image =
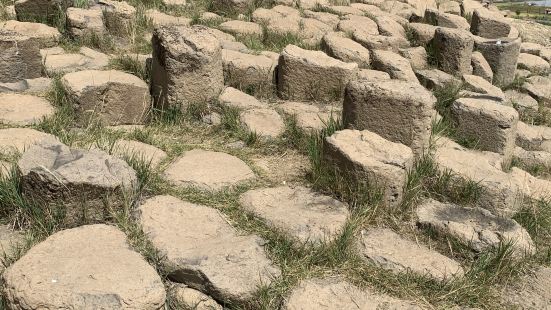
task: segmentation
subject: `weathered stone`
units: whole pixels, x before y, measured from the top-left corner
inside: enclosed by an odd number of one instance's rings
[[[337,28],[338,30],[346,33],[351,34],[357,31],[358,32],[369,35],[379,35],[378,27],[376,23],[370,18],[365,16],[351,15],[345,15],[338,24]]]
[[[64,213],[64,224],[71,226],[79,225],[82,221],[87,222],[96,222],[104,220],[109,209],[122,207],[128,194],[132,191],[137,182],[136,173],[126,162],[97,149],[92,149],[88,151],[72,149],[60,143],[41,143],[29,147],[18,162],[18,168],[21,174],[22,190],[23,194],[30,198],[44,203],[47,208],[61,208]]]
[[[145,12],[145,16],[150,19],[153,24],[159,26],[169,26],[173,25],[186,26],[190,26],[192,19],[180,16],[175,16],[163,13],[154,9],[150,9]]]
[[[460,146],[454,142],[445,138],[440,138],[435,155],[435,160],[442,172],[447,171],[451,173],[452,179],[449,185],[460,184],[466,181],[475,182],[481,189],[477,202],[477,205],[489,210],[494,214],[500,216],[512,216],[514,212],[518,211],[520,199],[521,191],[517,183],[513,181],[511,176],[502,171],[501,167],[496,167],[496,164],[491,157],[479,151],[470,150]]]
[[[241,89],[248,89],[252,88],[258,90],[264,89],[269,90],[274,88],[274,72],[277,62],[265,55],[254,55],[223,49],[222,54],[224,77],[226,84]]]
[[[474,41],[470,34],[466,31],[458,29],[442,28],[436,28],[433,46],[435,50],[438,66],[439,69],[450,74],[460,76],[464,74],[471,74],[471,59],[474,43]]]
[[[501,291],[502,300],[510,305],[523,309],[547,309],[551,303],[551,291],[548,289],[551,285],[551,268],[547,267],[540,267],[528,273],[518,281],[510,281],[506,287]]]
[[[475,9],[472,17],[470,29],[472,33],[476,35],[484,38],[493,39],[503,38],[508,36],[510,32],[511,28],[510,23],[506,22],[502,15],[485,9]]]
[[[154,168],[158,167],[158,166],[163,160],[167,158],[167,154],[162,150],[154,146],[137,141],[131,140],[118,140],[113,144],[112,151],[113,154],[123,158],[125,157],[127,158],[140,160]]]
[[[542,49],[545,49],[545,47],[540,44],[531,42],[522,42],[521,45],[521,53],[526,53],[538,56],[540,55]]]
[[[108,0],[98,0],[97,3],[101,8],[103,12],[104,18],[104,22],[107,29],[112,33],[120,35],[129,35],[132,30],[131,28],[136,15],[136,9],[131,5],[124,1]]]
[[[109,56],[86,47],[81,47],[78,53],[66,53],[61,47],[56,47],[52,48],[39,50],[42,57],[42,61],[47,72],[51,74],[69,73],[70,72],[85,70],[101,70],[105,68],[109,65]]]
[[[483,78],[487,81],[491,83],[493,79],[493,73],[492,69],[489,64],[481,53],[477,51],[472,52],[471,61],[471,65],[473,68],[473,75],[475,75]]]
[[[322,50],[330,56],[345,62],[356,62],[360,68],[368,68],[370,65],[370,52],[360,44],[338,33],[328,33],[323,37],[322,44]]]
[[[346,63],[331,57],[320,51],[315,51],[305,50],[293,45],[288,45],[282,52],[279,60],[278,69],[278,83],[277,87],[279,96],[285,99],[302,100],[311,100],[330,101],[338,99],[342,96],[343,91],[346,84],[350,79],[359,66],[355,63]]]
[[[196,149],[188,151],[178,158],[165,170],[164,175],[167,180],[178,186],[184,186],[193,187],[204,190],[216,191],[228,187],[237,185],[255,178],[253,171],[247,165],[247,164],[238,158],[225,153]]]
[[[8,93],[4,94],[0,93],[0,123],[23,126],[37,124],[45,118],[54,115],[54,108],[49,102],[42,98],[34,96],[28,95],[12,94]]]
[[[428,69],[429,65],[428,62],[426,49],[420,46],[419,47],[415,47],[403,49],[399,49],[399,54],[410,62],[410,64],[413,70],[421,70]]]
[[[184,309],[205,310],[223,310],[223,307],[214,300],[209,296],[196,290],[186,286],[182,284],[176,284],[170,289],[169,294],[173,300],[177,301],[177,306],[184,307]]]
[[[493,73],[493,83],[499,86],[505,86],[510,84],[513,80],[515,76],[515,72],[517,65],[517,61],[520,51],[520,45],[521,41],[520,39],[512,40],[501,39],[499,40],[492,40],[480,42],[477,42],[476,49],[482,54],[489,64]]]
[[[345,281],[338,278],[316,278],[301,281],[298,286],[293,289],[282,308],[284,310],[320,310],[343,309],[393,309],[414,310],[421,309],[412,302],[397,299],[384,294],[378,293],[370,289],[361,289]]]
[[[30,37],[21,35],[11,31],[0,29],[0,83],[11,83],[30,78],[36,78],[41,76],[42,68],[42,64],[39,49],[38,41]]]
[[[22,232],[13,230],[12,228],[7,225],[0,225],[0,275],[4,270],[6,261],[5,263],[4,258],[10,258],[17,253],[17,250],[25,245],[25,236]],[[2,177],[9,176],[9,171],[6,175],[6,169],[4,165],[2,165]]]
[[[526,230],[514,220],[495,216],[487,210],[479,207],[472,208],[468,207],[464,207],[449,203],[443,203],[430,199],[421,204],[416,211],[418,225],[431,229],[442,234],[450,236],[457,239],[477,252],[483,251],[490,248],[497,247],[502,243],[511,243],[516,255],[518,256],[531,255],[535,253],[535,246],[530,236]]]
[[[475,75],[470,75],[466,74],[462,76],[464,84],[463,85],[466,90],[476,92],[482,94],[488,95],[503,100],[504,98],[504,93],[500,88],[493,85],[489,82],[483,78]]]
[[[326,105],[319,106],[298,102],[286,102],[277,106],[286,114],[295,118],[298,127],[305,131],[316,131],[321,130],[326,127],[331,121],[335,121],[340,118],[341,110],[337,107]]]
[[[551,66],[549,62],[538,56],[532,55],[533,54],[520,53],[518,57],[517,68],[529,70],[531,72],[537,74],[544,74],[550,71]]]
[[[387,80],[391,79],[389,74],[385,72],[377,70],[366,69],[362,69],[358,71],[357,72],[355,76],[352,80],[362,80],[369,81],[373,82],[383,80]]]
[[[461,81],[452,75],[437,69],[430,69],[426,70],[416,70],[415,73],[421,85],[430,90],[434,90],[440,88],[458,86],[461,84]]]
[[[346,204],[327,196],[322,195],[304,187],[298,186],[294,187],[282,186],[282,187],[258,189],[248,191],[241,196],[240,203],[243,208],[264,220],[267,224],[279,230],[301,244],[309,243],[317,245],[323,242],[331,242],[342,233],[349,215]]]
[[[57,138],[55,136],[29,128],[7,128],[5,129],[0,129],[0,153],[5,154],[23,153],[27,149],[33,145],[42,142],[54,143],[57,142]]]
[[[448,13],[456,15],[461,15],[461,12],[460,3],[452,0],[450,1],[446,1],[442,3],[438,6],[438,10],[444,13]]]
[[[504,92],[505,98],[505,104],[513,107],[519,111],[526,113],[532,113],[538,111],[539,107],[538,102],[528,94],[522,93],[512,89]]]
[[[406,33],[404,27],[394,20],[394,19],[387,15],[381,15],[379,16],[373,17],[378,27],[379,32],[381,35],[388,36],[406,37]]]
[[[427,9],[424,16],[425,22],[431,25],[436,26],[447,28],[455,29],[468,30],[470,27],[469,23],[466,19],[461,16],[456,15],[447,13],[440,12],[435,9]]]
[[[352,81],[347,85],[343,107],[343,122],[346,127],[361,130],[369,130],[391,141],[401,143],[412,148],[415,154],[420,155],[428,147],[431,129],[431,120],[434,113],[433,107],[436,101],[435,97],[420,84],[396,80],[369,83],[360,81]]]
[[[474,141],[479,149],[487,151],[495,152],[503,155],[503,159],[505,163],[510,162],[515,145],[516,132],[516,128],[519,117],[518,112],[513,108],[497,104],[491,100],[464,98],[460,98],[453,103],[451,107],[451,114],[454,121],[454,127],[456,135],[468,141]]]
[[[248,109],[257,108],[264,108],[267,106],[259,102],[256,98],[234,88],[230,87],[226,87],[219,96],[218,100],[221,105],[225,106],[244,110]]]
[[[551,128],[546,126],[537,126],[529,125],[523,122],[519,121],[517,125],[517,137],[516,141],[517,145],[527,150],[532,150],[536,151],[545,150],[541,145],[551,140]]]
[[[527,151],[520,147],[516,147],[513,154],[514,160],[522,164],[522,166],[529,168],[538,168],[540,167],[551,168],[551,153],[544,151]]]
[[[359,43],[372,52],[376,50],[392,51],[397,52],[401,48],[406,48],[411,47],[409,43],[406,38],[401,37],[393,36],[371,35],[361,31],[355,31],[353,34],[353,39]]]
[[[262,137],[273,139],[281,135],[285,130],[285,124],[283,120],[279,114],[275,110],[268,108],[253,108],[242,112],[240,115],[240,120],[245,126],[249,132],[253,132],[257,134]]]
[[[511,178],[514,183],[520,188],[521,194],[524,197],[530,198],[534,199],[538,201],[545,201],[549,198],[549,194],[551,191],[551,181],[550,181],[536,177],[525,171],[516,167],[512,167],[510,173]]]
[[[413,40],[412,44],[419,46],[424,46],[428,44],[433,40],[437,27],[432,25],[421,23],[411,23],[407,26],[410,32]]]
[[[183,201],[171,196],[155,196],[145,201],[139,208],[139,222],[153,245],[164,255],[166,266],[169,271],[169,277],[172,281],[184,283],[219,300],[227,302],[244,301],[251,298],[260,285],[266,285],[280,275],[280,271],[266,256],[262,247],[264,241],[257,236],[239,234],[216,209]]]
[[[337,15],[325,12],[317,12],[308,10],[304,10],[303,13],[304,17],[311,18],[315,19],[324,23],[328,25],[334,29],[336,28],[340,21],[339,16]]]
[[[153,57],[151,73],[151,91],[157,107],[163,108],[180,105],[183,110],[190,104],[208,102],[216,99],[223,88],[224,82],[222,56],[220,45],[218,39],[211,35],[207,27],[201,26],[186,27],[182,26],[165,26],[154,29],[152,42],[153,48]]]
[[[551,107],[551,77],[535,76],[527,78],[526,82],[522,84],[522,89],[537,100],[540,103],[548,107]]]
[[[148,86],[143,80],[133,75],[119,71],[113,70],[108,71],[87,70],[67,74],[63,76],[62,83],[67,93],[77,112],[78,120],[81,124],[88,124],[96,121],[108,125],[133,124],[141,124],[145,119],[146,115],[149,111],[151,103]]]
[[[254,1],[250,0],[216,0],[212,2],[213,9],[223,12],[228,12],[231,14],[247,13],[249,9],[254,8]]]
[[[403,191],[408,169],[412,166],[414,157],[411,149],[404,145],[386,140],[375,133],[365,130],[361,131],[345,129],[337,132],[327,138],[324,150],[324,157],[336,167],[343,175],[356,184],[368,185],[375,190],[380,190],[384,195],[384,202],[390,206],[395,206],[401,203]]]
[[[61,309],[65,308],[82,309],[132,309],[157,310],[164,306],[166,294],[162,280],[140,254],[131,250],[124,233],[114,227],[98,224],[61,231],[54,234],[32,248],[19,260],[6,270],[2,276],[4,284],[3,289],[8,308],[16,310],[31,309]]]
[[[219,25],[220,29],[224,31],[232,34],[232,35],[245,37],[246,36],[251,36],[262,37],[263,33],[262,27],[258,24],[251,22],[242,21],[236,20],[232,20],[223,23]]]
[[[4,22],[0,22],[0,29],[18,34],[22,36],[25,36],[37,41],[39,45],[39,48],[43,48],[52,47],[56,45],[61,36],[60,32],[55,28],[46,25],[41,23],[27,22],[23,22],[12,20]]]
[[[390,75],[391,78],[405,81],[414,82],[419,82],[413,70],[409,61],[405,58],[391,51],[376,50],[372,52],[372,66],[374,69],[386,72]]]
[[[348,5],[331,5],[326,7],[335,14],[342,16],[347,16],[352,15],[361,16],[365,15],[363,11]]]
[[[463,276],[463,269],[460,264],[449,258],[441,254],[415,242],[403,238],[391,230],[386,228],[377,228],[362,231],[358,243],[359,250],[366,260],[382,268],[390,270],[397,273],[409,272],[428,277],[435,280],[442,281],[458,278]]]
[[[14,2],[17,18],[18,21],[37,21],[53,23],[60,16],[65,12],[67,8],[73,5],[73,2],[69,0],[19,0]]]
[[[301,27],[301,31],[299,32],[299,36],[305,44],[314,47],[320,46],[323,36],[327,33],[333,31],[333,28],[327,25],[322,22],[315,19],[309,18],[302,18],[299,22],[299,26]]]
[[[73,37],[77,38],[89,36],[97,35],[101,36],[106,30],[104,25],[103,16],[103,11],[98,5],[89,9],[77,8],[69,8],[67,11],[67,27],[69,32]]]

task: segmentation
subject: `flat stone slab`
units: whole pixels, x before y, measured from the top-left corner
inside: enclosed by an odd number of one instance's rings
[[[526,275],[518,281],[514,281],[511,285],[505,288],[502,292],[502,300],[511,305],[513,305],[521,309],[549,309],[551,302],[551,290],[549,289],[551,286],[551,268],[547,267],[540,267]]]
[[[15,250],[19,247],[23,247],[25,239],[24,234],[18,231],[15,231],[7,225],[0,225],[0,273],[2,273],[5,266],[4,257],[9,257],[14,254]]]
[[[209,296],[201,292],[186,286],[182,284],[176,284],[170,289],[170,293],[171,298],[177,302],[177,306],[181,306],[185,309],[204,310],[223,310],[222,306]]]
[[[279,108],[286,114],[295,118],[298,127],[305,131],[315,131],[323,129],[328,125],[331,119],[336,120],[341,118],[342,109],[336,106],[324,105],[316,105],[298,102],[285,102],[277,106]]]
[[[261,137],[272,139],[276,138],[285,132],[285,124],[283,120],[279,114],[273,109],[269,108],[254,108],[256,109],[251,109],[241,112],[240,116],[240,120],[250,132],[253,132],[257,134]]]
[[[178,186],[188,186],[195,187],[202,190],[209,190],[213,191],[220,190],[226,187],[237,185],[255,178],[254,173],[246,163],[234,156],[224,153],[196,149],[186,152],[177,159],[165,170],[164,175],[167,180]]]
[[[265,242],[255,235],[240,235],[216,209],[183,201],[171,196],[155,196],[145,201],[139,208],[139,222],[152,243],[165,257],[170,279],[175,282],[184,283],[213,297],[218,300],[227,301],[244,301],[250,299],[260,285],[269,285],[272,280],[280,275],[280,271],[267,257],[262,246]]]
[[[496,216],[487,210],[480,208],[470,208],[448,203],[442,203],[435,200],[429,199],[419,206],[416,211],[418,225],[430,228],[443,234],[452,236],[476,251],[482,251],[489,248],[498,246],[500,242],[512,242],[514,249],[519,256],[526,254],[530,255],[535,253],[535,246],[530,236],[526,230],[514,220]]]
[[[431,250],[424,246],[403,238],[391,230],[384,228],[377,228],[375,229],[362,231],[358,242],[360,253],[366,260],[385,269],[391,270],[396,273],[409,272],[428,277],[435,280],[446,280],[455,277],[462,277],[464,272],[459,263],[435,251]]]
[[[68,226],[79,224],[81,220],[90,221],[103,221],[109,207],[114,208],[120,207],[124,204],[125,198],[136,187],[137,179],[135,171],[124,161],[97,149],[86,150],[72,149],[65,145],[58,142],[56,143],[42,143],[34,145],[24,152],[17,164],[21,177],[22,194],[51,206],[62,204],[65,210],[65,219]]]
[[[124,233],[112,226],[97,224],[61,231],[52,235],[29,250],[23,257],[8,268],[2,276],[4,283],[3,289],[9,309],[131,309],[158,310],[164,306],[166,294],[162,280],[153,268],[136,252],[130,249]]]
[[[109,56],[86,47],[81,47],[78,53],[67,53],[60,47],[55,47],[51,48],[39,50],[42,57],[42,62],[47,72],[52,74],[55,73],[65,73],[83,70],[100,70],[107,67],[109,64]]]
[[[138,141],[130,140],[117,140],[113,146],[113,154],[117,155],[120,157],[125,157],[138,159],[150,164],[151,167],[157,167],[167,156],[166,152],[154,146],[144,143]]]
[[[0,93],[0,123],[22,126],[30,125],[38,123],[45,118],[53,115],[55,111],[54,107],[49,102],[42,98],[34,96],[9,93]]]
[[[301,186],[292,187],[282,186],[281,187],[257,189],[248,191],[241,196],[240,201],[242,207],[246,210],[261,218],[271,226],[292,237],[296,242],[317,244],[334,240],[343,230],[349,215],[347,205],[331,197],[320,194]]]
[[[338,278],[316,278],[301,281],[297,287],[292,290],[282,309],[287,310],[313,310],[356,309],[402,309],[407,310],[422,309],[411,302],[397,299],[384,294],[378,293],[370,289],[361,289],[345,281]]]
[[[21,153],[30,146],[40,142],[45,142],[54,143],[58,141],[56,137],[52,135],[32,129],[28,128],[8,128],[6,129],[0,129],[0,152],[5,154],[10,153]]]

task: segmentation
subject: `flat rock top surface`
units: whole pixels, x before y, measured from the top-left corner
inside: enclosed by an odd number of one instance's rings
[[[40,97],[10,93],[0,93],[0,122],[3,123],[23,126],[35,124],[39,122],[44,118],[53,115],[55,111],[53,106],[46,100]]]
[[[162,39],[164,48],[168,50],[172,55],[176,56],[182,54],[186,54],[199,53],[199,55],[212,55],[220,52],[220,45],[219,41],[211,32],[207,27],[201,26],[196,26],[190,27],[173,25],[156,28],[155,33],[158,37]]]
[[[138,253],[131,250],[127,244],[125,234],[114,227],[100,224],[87,226],[66,230],[56,233],[32,248],[18,261],[8,268],[2,276],[10,305],[24,305],[30,309],[133,309],[156,310],[161,308],[165,301],[165,291],[163,283],[153,268]]]
[[[324,53],[325,52],[317,51],[306,50],[294,45],[289,45],[281,52],[282,57],[294,58],[301,62],[305,63],[309,65],[323,67],[334,67],[341,68],[347,70],[354,70],[359,66],[355,63],[346,63],[331,57]]]
[[[459,277],[463,275],[463,269],[458,263],[447,257],[414,242],[402,238],[390,229],[382,228],[362,231],[359,241],[358,241],[360,252],[366,259],[383,268],[391,270],[395,272],[413,272],[420,275],[424,275],[437,280],[442,280],[449,279],[455,276]]]
[[[280,272],[268,259],[261,244],[264,242],[258,237],[251,235],[238,235],[237,231],[222,217],[220,212],[215,209],[182,201],[172,196],[155,196],[144,202],[139,208],[139,222],[155,247],[166,255],[167,262],[175,272],[173,276],[176,281],[184,281],[188,284],[210,294],[215,298],[230,299],[248,299],[260,284],[268,284],[273,277],[279,276]]]
[[[21,158],[18,162],[18,166],[23,176],[32,172],[36,172],[50,179],[66,184],[70,183],[75,184],[91,184],[102,187],[115,188],[121,186],[132,186],[136,181],[136,175],[133,169],[124,161],[97,149],[85,150],[72,149],[60,143],[55,144],[41,143],[32,146],[24,152]]]
[[[369,83],[367,83],[360,81],[351,81],[348,87],[349,87],[362,92],[367,96],[374,98],[384,98],[395,99],[397,104],[403,104],[403,102],[416,106],[432,106],[436,100],[430,91],[426,90],[423,86],[418,83],[392,79],[394,80],[386,80]]]
[[[144,143],[138,141],[130,140],[117,140],[113,146],[113,153],[120,156],[125,156],[143,161],[147,164],[149,164],[153,167],[157,167],[167,156],[166,152],[154,146]]]
[[[108,70],[104,71],[100,70],[85,70],[66,74],[63,77],[63,83],[72,91],[78,93],[83,91],[90,87],[102,86],[108,84],[122,84],[131,85],[144,88],[148,87],[146,83],[136,76],[121,71],[113,70]]]
[[[518,281],[512,284],[504,290],[503,289],[502,296],[505,301],[522,309],[548,309],[551,304],[551,290],[549,289],[551,286],[551,268],[547,267],[540,267],[533,272],[528,274]]]
[[[56,143],[57,139],[55,136],[29,128],[9,128],[5,129],[0,129],[0,152],[5,153],[11,153],[16,152],[23,153],[25,149],[36,143],[41,142]]]
[[[258,189],[249,191],[242,195],[240,201],[242,206],[247,210],[262,218],[267,222],[301,242],[316,242],[330,241],[336,237],[343,229],[349,215],[346,204],[327,196],[315,192],[310,189],[299,186],[294,187],[282,186],[282,187]]]
[[[219,190],[225,187],[235,185],[248,180],[254,179],[255,175],[245,162],[234,156],[224,153],[194,149],[196,150],[187,151],[167,168],[164,173],[166,179],[172,182],[176,185],[185,186],[191,186],[206,190]]]

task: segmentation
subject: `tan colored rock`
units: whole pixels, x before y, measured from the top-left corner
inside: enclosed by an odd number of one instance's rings
[[[156,107],[161,108],[180,105],[184,110],[189,104],[209,102],[217,98],[223,88],[224,82],[221,47],[218,39],[210,34],[210,30],[203,26],[186,27],[182,26],[164,27],[155,28],[152,41],[153,49],[153,56],[151,72],[151,91]]]
[[[506,21],[501,14],[485,9],[475,9],[472,15],[471,24],[470,29],[473,34],[485,38],[494,39],[506,37],[510,34],[511,27],[510,23]]]
[[[41,21],[52,24],[59,18],[60,14],[64,13],[68,7],[72,6],[73,2],[69,0],[19,0],[14,2],[17,20],[22,21]]]
[[[221,93],[218,99],[219,103],[224,106],[235,108],[243,110],[255,108],[264,108],[267,106],[260,102],[255,98],[243,92],[231,87],[226,87]]]
[[[23,126],[37,124],[45,118],[54,115],[54,108],[49,102],[42,98],[29,95],[25,95],[5,93],[0,93],[0,123]]]
[[[460,3],[452,0],[450,1],[446,1],[440,4],[438,8],[438,10],[444,13],[448,13],[456,15],[461,15],[461,12]]]
[[[10,21],[0,22],[0,29],[5,30],[16,33],[20,35],[29,37],[38,42],[40,48],[44,48],[51,47],[55,46],[61,37],[60,32],[55,28],[46,25],[41,23],[27,22],[22,22],[14,20],[8,20]]]
[[[172,287],[169,293],[172,298],[177,302],[177,305],[183,307],[187,309],[202,310],[223,310],[223,307],[210,297],[196,290],[181,284],[177,284]]]
[[[216,191],[228,187],[237,185],[255,178],[253,171],[247,165],[247,164],[238,158],[225,153],[196,149],[188,151],[174,161],[164,172],[164,177],[169,181],[175,185],[180,186],[194,187],[203,190]]]
[[[162,150],[154,146],[137,141],[129,140],[122,140],[122,139],[115,142],[112,148],[112,153],[120,157],[124,158],[124,157],[132,159],[132,158],[140,160],[154,168],[158,167],[163,160],[167,158],[167,154]]]
[[[421,309],[412,302],[397,299],[384,294],[379,293],[370,289],[361,289],[339,278],[315,278],[301,281],[291,292],[282,309],[287,310],[321,310],[344,309],[393,309],[414,310]]]
[[[73,37],[77,38],[95,35],[103,35],[106,30],[103,19],[104,18],[102,9],[98,5],[89,9],[80,8],[76,8],[72,7],[67,9],[67,27],[69,32]]]
[[[476,49],[484,56],[491,68],[493,73],[493,83],[501,87],[509,85],[514,79],[517,66],[517,61],[520,50],[520,39],[513,39],[511,40],[501,39],[499,40],[488,40],[476,43]]]
[[[251,22],[242,21],[236,20],[232,20],[223,23],[219,25],[220,29],[233,35],[238,36],[250,36],[263,37],[263,32],[262,27],[258,24]]]
[[[30,37],[21,35],[11,31],[0,29],[0,83],[13,83],[21,80],[41,77],[42,67],[38,41]]]
[[[528,113],[533,113],[538,111],[539,107],[538,102],[528,94],[522,93],[512,89],[511,89],[504,92],[505,98],[505,104],[514,108],[521,112]]]
[[[366,69],[362,69],[357,72],[357,73],[353,80],[364,80],[374,82],[382,80],[389,80],[391,79],[389,74],[385,72],[377,70]]]
[[[431,133],[431,120],[434,113],[433,105],[436,101],[435,97],[418,83],[414,83],[396,80],[389,80],[371,83],[359,81],[352,81],[347,85],[343,107],[343,123],[346,127],[361,130],[369,130],[380,135],[384,138],[394,142],[401,143],[412,148],[414,153],[418,155],[422,153],[428,145]]]
[[[97,3],[101,8],[104,14],[104,22],[107,29],[112,33],[120,35],[129,35],[132,30],[132,25],[134,21],[136,14],[136,8],[124,1],[108,0],[98,0]]]
[[[56,143],[57,139],[55,136],[29,128],[7,128],[5,129],[0,129],[0,153],[4,154],[23,153],[27,149],[33,145],[42,142]]]
[[[275,110],[268,108],[253,108],[242,112],[240,115],[240,121],[246,127],[249,132],[254,132],[262,138],[263,137],[270,139],[274,139],[284,133],[285,129],[285,124],[282,118]]]
[[[83,309],[133,309],[156,310],[164,306],[166,294],[162,280],[141,255],[131,250],[124,233],[114,227],[105,225],[91,225],[57,232],[32,248],[19,260],[7,269],[2,276],[4,293],[8,308],[17,310],[30,309],[60,309],[64,308]]]
[[[389,51],[380,50],[376,50],[372,52],[372,66],[374,69],[386,72],[394,79],[412,82],[419,82],[413,70],[409,61],[405,58],[393,52]]]
[[[332,120],[335,121],[340,118],[342,113],[340,109],[336,107],[325,105],[318,106],[299,102],[286,102],[277,106],[286,114],[295,118],[297,127],[307,132],[316,131],[324,129]]]
[[[299,36],[305,44],[310,46],[317,47],[321,42],[324,35],[329,32],[333,31],[332,27],[327,25],[322,22],[315,19],[309,18],[303,18],[299,21],[299,25],[301,29]]]
[[[550,197],[549,193],[551,192],[551,181],[546,180],[538,178],[523,170],[516,167],[513,167],[510,174],[513,180],[519,187],[523,196],[534,199],[540,201],[547,201]]]
[[[3,260],[6,258],[10,258],[17,253],[18,248],[22,248],[25,244],[25,236],[22,232],[13,230],[12,228],[7,225],[0,225],[0,274],[4,271],[6,262]],[[2,176],[5,176],[4,171],[2,171]],[[4,166],[2,166],[2,170],[4,170]]]
[[[435,9],[427,9],[424,16],[425,22],[431,25],[447,28],[465,30],[469,30],[470,26],[467,20],[461,16],[456,15],[447,13],[440,12]]]
[[[410,64],[413,70],[421,70],[428,69],[429,65],[428,60],[426,49],[424,47],[418,46],[419,47],[414,47],[402,49],[399,49],[399,54],[410,62]]]
[[[143,123],[151,105],[151,98],[149,94],[149,87],[143,80],[133,75],[119,71],[113,70],[107,71],[87,70],[67,74],[63,76],[62,83],[77,112],[78,121],[82,124],[86,124],[97,121],[106,125],[137,124]]]
[[[498,100],[503,100],[505,96],[503,92],[500,88],[493,85],[489,82],[480,76],[466,74],[462,76],[464,84],[463,85],[466,90],[471,91],[482,94],[488,95],[500,99]]]
[[[188,18],[179,16],[174,16],[166,14],[154,9],[150,9],[145,12],[146,17],[152,21],[154,25],[161,26],[169,26],[173,25],[184,26],[188,26],[191,24],[192,20]]]
[[[406,48],[410,47],[410,43],[405,38],[401,37],[392,36],[372,35],[359,31],[355,31],[352,35],[353,39],[359,43],[372,52],[376,50],[394,51],[395,52],[402,48]]]
[[[539,73],[544,74],[550,71],[551,67],[549,62],[538,56],[530,54],[524,53],[519,53],[518,59],[517,68],[521,69],[525,69],[537,74]]]
[[[421,23],[411,23],[407,26],[412,36],[413,41],[414,45],[420,46],[424,46],[430,42],[431,42],[434,37],[437,27],[432,25]]]
[[[66,53],[61,47],[56,47],[52,48],[39,50],[42,57],[42,61],[47,72],[51,74],[69,73],[70,72],[86,70],[101,70],[105,68],[109,65],[109,56],[86,47],[81,47],[78,53]]]
[[[535,151],[544,150],[541,145],[548,141],[551,141],[551,128],[546,126],[539,126],[529,125],[523,122],[519,121],[517,125],[517,135],[516,144],[521,147],[527,150],[531,150]]]
[[[536,99],[540,103],[547,107],[551,107],[551,77],[535,76],[527,78],[526,82],[521,86],[523,90]]]
[[[334,29],[336,29],[336,28],[340,21],[339,16],[337,15],[326,12],[318,12],[307,10],[303,10],[304,17],[311,18],[315,19],[322,22],[326,24]]]
[[[370,68],[370,52],[360,44],[338,33],[331,32],[324,36],[322,42],[322,50],[330,56],[346,62],[356,62],[360,68]]]
[[[474,45],[474,41],[469,32],[459,29],[437,28],[435,32],[434,42],[434,46],[439,69],[447,73],[460,76],[464,74],[470,74],[471,72],[470,66],[472,53]]]
[[[525,167],[551,167],[551,153],[544,151],[527,151],[520,147],[516,147],[513,154],[514,160],[520,163]]]
[[[278,69],[278,94],[281,98],[295,100],[312,100],[327,101],[338,100],[342,95],[346,84],[358,68],[358,65],[354,63],[346,63],[331,57],[320,51],[315,51],[305,50],[293,45],[288,45],[282,52],[279,60]]]
[[[406,33],[404,28],[397,22],[391,17],[387,15],[382,15],[374,17],[374,19],[378,27],[379,32],[381,35],[388,36],[406,37]]]
[[[280,275],[280,271],[267,257],[262,246],[265,242],[255,235],[240,235],[216,209],[183,201],[171,196],[155,196],[145,201],[139,208],[139,221],[144,231],[148,236],[153,246],[164,254],[166,267],[170,270],[168,277],[173,281],[186,284],[219,300],[226,302],[245,301],[251,298],[260,285],[269,285],[272,280]]]
[[[518,281],[512,281],[501,291],[502,300],[512,306],[518,307],[522,309],[530,309],[534,310],[539,309],[547,309],[551,303],[551,293],[548,289],[551,285],[551,268],[547,267],[538,267],[534,270],[529,272]]]
[[[483,78],[487,81],[491,83],[493,79],[493,73],[492,69],[489,64],[481,53],[477,51],[474,51],[471,56],[471,64],[473,68],[473,75],[475,75]]]
[[[461,81],[452,75],[437,69],[429,69],[425,70],[416,70],[415,73],[421,85],[430,90],[434,90],[439,88],[450,87],[453,85],[459,86],[461,83]]]
[[[63,223],[67,226],[77,226],[82,223],[103,221],[111,208],[115,209],[123,206],[128,196],[137,184],[136,172],[124,161],[97,149],[92,149],[88,151],[70,148],[58,142],[56,143],[42,143],[34,145],[24,152],[17,164],[21,175],[22,193],[31,199],[38,199],[48,208],[58,208],[60,203],[63,207],[64,215]]]
[[[337,29],[340,31],[351,34],[357,31],[363,34],[374,35],[379,35],[378,25],[373,20],[368,17],[360,15],[345,15],[338,24]]]
[[[227,85],[242,89],[271,90],[275,88],[274,79],[274,72],[277,62],[265,55],[254,55],[223,49],[222,52],[222,57],[224,73],[224,78]]]
[[[294,187],[282,186],[274,188],[266,188],[251,190],[240,196],[240,204],[246,210],[259,217],[269,225],[282,232],[301,244],[309,244],[318,245],[324,242],[330,243],[342,233],[349,215],[347,205],[328,196],[322,195],[304,187],[298,186]]]
[[[411,272],[422,276],[426,276],[434,280],[443,281],[462,277],[464,273],[460,264],[453,260],[441,254],[413,241],[408,240],[401,237],[390,229],[382,228],[361,231],[358,243],[359,250],[362,256],[368,261],[384,269],[387,269],[397,273]]]
[[[482,208],[474,207],[476,208],[464,207],[449,203],[443,203],[430,199],[421,204],[416,210],[417,220],[417,224],[421,226],[442,234],[453,237],[477,252],[483,251],[495,247],[499,247],[500,243],[511,243],[516,256],[528,256],[534,254],[536,249],[534,244],[530,236],[526,230],[514,220],[496,216],[487,210]]]
[[[384,195],[384,202],[391,207],[401,204],[403,191],[408,169],[412,166],[414,158],[412,151],[405,145],[391,142],[372,132],[365,130],[361,131],[345,129],[337,132],[326,139],[323,156],[337,168],[340,173],[359,186],[366,185],[375,190],[380,190]]]

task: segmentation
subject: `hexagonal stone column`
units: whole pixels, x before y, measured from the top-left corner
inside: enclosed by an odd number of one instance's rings
[[[0,29],[0,83],[8,83],[17,82],[21,80],[28,79],[37,78],[41,76],[42,68],[42,63],[38,41],[30,37],[22,35],[12,31]]]
[[[465,30],[446,28],[436,28],[433,44],[434,52],[435,52],[439,69],[450,74],[459,76],[471,73],[471,57],[474,45],[474,41],[471,34]]]
[[[511,39],[502,39],[481,41],[476,43],[476,49],[482,54],[489,64],[493,73],[493,83],[500,86],[507,86],[514,80],[517,63],[520,52],[521,38],[515,40]]]

